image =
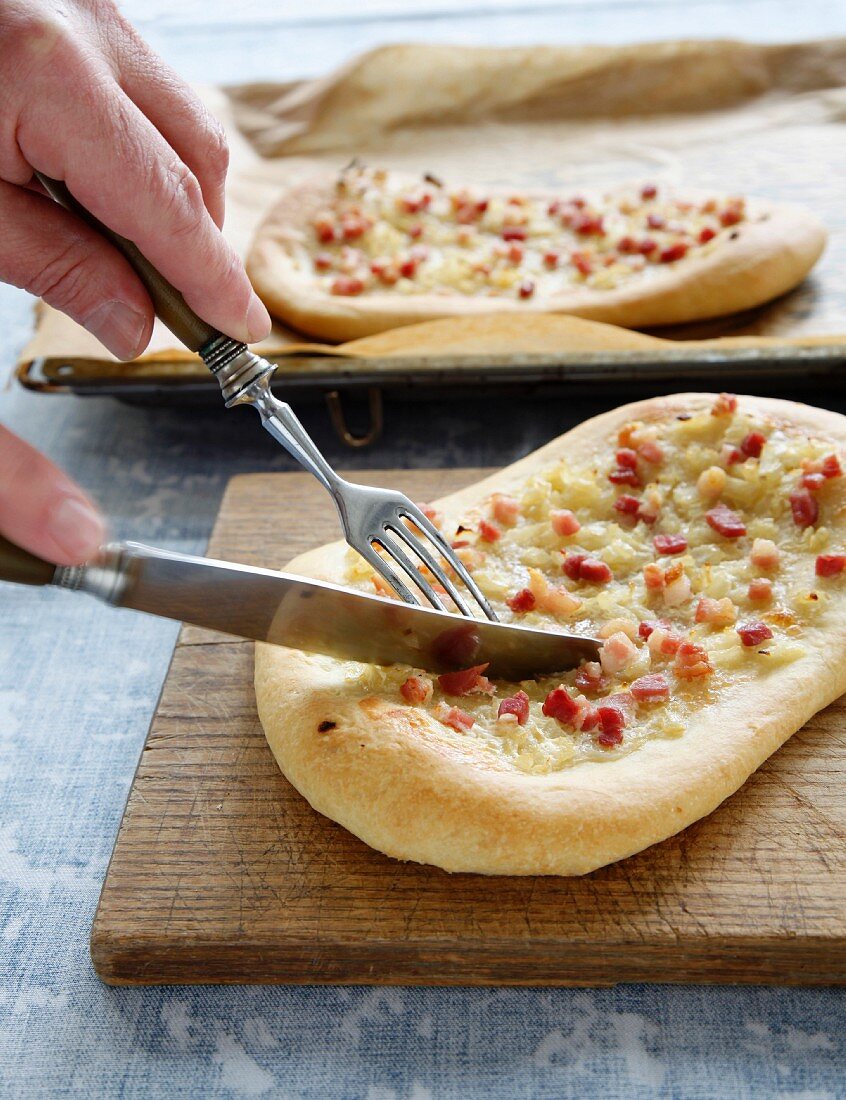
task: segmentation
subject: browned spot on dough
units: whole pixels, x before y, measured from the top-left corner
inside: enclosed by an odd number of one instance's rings
[[[331,720],[325,720],[320,722],[317,728],[318,732],[323,733],[331,731],[337,727],[337,723]]]

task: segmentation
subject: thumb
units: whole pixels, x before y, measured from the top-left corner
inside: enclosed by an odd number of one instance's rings
[[[105,531],[103,522],[92,504],[76,485],[44,456],[11,432],[0,426],[0,533],[25,549],[57,564],[66,565],[77,564],[92,557],[103,541]]]
[[[152,304],[140,281],[122,255],[89,226],[41,194],[0,181],[0,224],[3,228],[0,244],[0,280],[27,290],[68,315],[91,332],[119,359],[130,359],[140,354],[149,342],[153,320]]]

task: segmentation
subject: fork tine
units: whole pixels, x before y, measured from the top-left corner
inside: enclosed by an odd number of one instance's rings
[[[369,545],[357,547],[359,553],[371,566],[396,592],[404,602],[420,606],[420,601],[383,558]]]
[[[440,610],[448,610],[439,595],[428,581],[426,577],[421,574],[414,561],[410,559],[400,547],[387,539],[380,539],[379,544],[423,592],[433,605]],[[444,584],[447,594],[455,600],[456,604],[465,616],[470,613],[463,609],[460,598],[456,600],[448,586]],[[386,523],[384,530],[396,536],[400,533],[393,527]],[[436,578],[440,581],[440,577]]]
[[[495,623],[498,619],[488,602],[462,562],[458,559],[442,534],[419,509],[411,510],[405,506],[398,509],[399,514],[410,520],[420,529],[425,532],[440,551],[443,556],[461,579],[479,605],[486,617]]]
[[[393,526],[386,523],[386,529],[404,542],[407,547],[423,561],[459,609],[465,616],[472,617],[472,613],[457,588],[443,568],[421,540],[416,539],[402,523]]]

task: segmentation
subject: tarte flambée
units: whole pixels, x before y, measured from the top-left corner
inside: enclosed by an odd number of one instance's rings
[[[281,770],[314,807],[384,853],[457,871],[511,874],[580,874],[639,851],[709,813],[814,713],[846,690],[846,417],[776,399],[686,394],[633,404],[593,419],[500,473],[437,503],[438,521],[504,620],[602,636],[601,660],[554,678],[511,684],[489,681],[482,666],[438,678],[408,667],[376,668],[268,646],[257,647],[256,686],[260,718]],[[291,562],[294,571],[385,592],[383,585],[345,544],[335,542]]]
[[[803,279],[824,250],[825,231],[813,214],[797,206],[641,183],[602,193],[559,195],[449,187],[430,175],[421,179],[383,170],[354,166],[336,175],[328,173],[291,187],[270,212],[257,233],[247,267],[257,291],[274,314],[297,329],[330,340],[348,340],[408,324],[443,317],[496,312],[561,312],[635,328],[700,320],[750,308],[788,291]]]

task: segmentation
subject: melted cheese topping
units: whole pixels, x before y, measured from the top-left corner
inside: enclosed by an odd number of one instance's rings
[[[648,674],[662,673],[669,685],[668,701],[637,704],[617,746],[602,745],[597,727],[586,733],[543,713],[543,701],[552,690],[563,685],[575,699],[577,672],[519,684],[496,683],[494,696],[478,691],[458,697],[443,692],[436,677],[426,709],[441,722],[442,737],[480,751],[493,764],[535,773],[557,770],[583,761],[613,759],[654,738],[681,737],[692,716],[717,698],[726,685],[766,677],[806,655],[803,639],[808,625],[826,626],[831,587],[846,583],[846,572],[828,578],[815,575],[817,555],[843,551],[846,510],[846,477],[819,477],[811,494],[820,512],[814,525],[797,525],[790,498],[806,474],[834,453],[832,445],[741,411],[717,416],[708,411],[659,423],[626,425],[593,465],[559,463],[532,478],[516,498],[520,509],[512,526],[497,524],[501,536],[491,543],[479,536],[498,511],[495,499],[444,534],[471,543],[460,552],[502,620],[601,637],[622,633],[632,637],[635,653],[625,667],[607,676],[600,691],[587,697],[594,706]],[[653,652],[638,626],[658,620],[705,651],[711,673],[691,680],[679,675],[675,657]],[[413,669],[350,667],[350,688],[405,706],[399,690]],[[506,601],[527,587],[541,592],[545,586],[569,590],[573,610],[512,612]],[[561,570],[567,554],[584,553],[610,566],[613,578],[605,584],[567,577]],[[637,461],[638,486],[616,485],[609,479],[621,441],[634,453],[661,454],[661,462]],[[710,526],[705,513],[721,503],[739,514],[747,530],[742,537],[727,538]],[[529,696],[529,718],[524,725],[497,717],[500,702],[520,689]],[[350,550],[347,581],[356,587],[385,589],[363,560]],[[723,602],[734,622],[696,621],[701,598]],[[737,628],[750,621],[763,622],[773,635],[762,644],[744,645]],[[688,542],[683,554],[657,554],[654,536],[682,534]],[[622,497],[635,497],[655,519],[651,524],[619,512],[615,504]],[[550,516],[562,509],[572,510],[581,527],[571,535],[557,534]],[[474,723],[461,732],[442,723],[448,707],[458,706]],[[749,598],[750,581],[769,579],[773,597],[762,603]],[[752,432],[765,437],[758,457],[747,457],[738,449]],[[670,582],[657,589],[648,588],[644,573],[657,566]],[[687,578],[681,592],[671,586],[674,573]],[[777,546],[776,564],[767,543]]]
[[[354,167],[341,174],[332,204],[317,214],[293,253],[294,265],[314,279],[327,293],[342,295],[378,293],[505,296],[520,299],[548,297],[582,287],[606,290],[712,250],[738,231],[731,228],[746,218],[743,199],[722,197],[692,203],[651,185],[627,187],[591,200],[579,195],[541,199],[521,194],[488,196],[466,189],[450,189],[429,177],[414,185],[385,171]]]

